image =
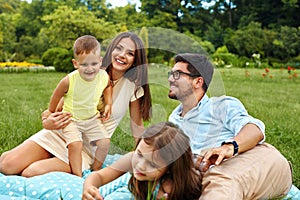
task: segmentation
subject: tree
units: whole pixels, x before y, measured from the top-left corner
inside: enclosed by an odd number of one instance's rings
[[[195,53],[206,53],[205,49],[202,48],[198,41],[188,35],[169,29],[159,28],[148,28],[149,48],[149,54],[150,60],[151,62],[160,63],[169,62],[169,61],[175,54],[180,53],[184,53],[188,52]]]
[[[0,28],[1,26],[0,35],[0,46],[1,50],[0,55],[0,60],[4,61],[13,59],[15,50],[14,49],[16,45],[16,37],[14,33],[15,33],[15,24],[14,15],[11,15],[6,13],[2,13],[1,15],[0,13]]]
[[[0,0],[0,14],[3,13],[15,13],[19,7],[20,3],[20,1],[18,0]]]
[[[204,35],[204,38],[209,41],[213,44],[214,44],[215,48],[221,47],[224,43],[224,39],[225,33],[224,29],[222,28],[219,20],[215,19],[211,25],[208,28]]]
[[[233,35],[225,41],[226,45],[230,52],[233,52],[241,56],[251,57],[253,53],[258,53],[262,55],[264,55],[264,51],[263,47],[269,41],[265,41],[264,33],[261,27],[261,23],[253,22],[248,25],[248,26],[235,31]]]
[[[257,0],[250,0],[252,1],[244,0],[232,0],[236,8],[234,11],[235,24],[237,25],[239,24],[239,20],[246,16],[251,16],[252,21],[256,21],[261,23],[263,28],[280,28],[280,26],[284,25],[296,27],[300,26],[300,16],[298,15],[299,11],[300,1],[294,0],[263,0],[265,1]]]
[[[298,41],[300,40],[300,26],[298,29],[293,27],[282,26],[279,33],[278,32],[278,37],[274,38],[273,43],[273,51],[274,55],[273,56],[283,60],[287,61],[293,57],[295,57],[299,55],[300,49],[300,45]]]
[[[122,28],[121,31],[133,30],[137,28],[141,28],[142,27],[147,26],[148,22],[147,16],[143,13],[141,12],[137,12],[134,5],[129,4],[123,7],[117,7],[113,9],[110,9],[107,15],[104,19],[106,20],[104,21],[110,22],[114,24],[121,24]]]
[[[71,49],[74,42],[79,36],[86,35],[94,35],[100,42],[103,40],[111,37],[111,35],[115,35],[120,29],[118,24],[113,25],[113,24],[97,18],[92,12],[87,10],[87,8],[83,7],[78,8],[78,10],[74,10],[67,6],[62,6],[56,9],[54,13],[47,15],[42,18],[49,27],[43,29],[43,33],[48,37],[52,47],[61,47],[67,49]]]
[[[157,27],[157,26],[165,28],[177,29],[177,22],[180,21],[179,16],[179,11],[181,6],[180,1],[174,0],[146,0],[148,1],[141,0],[142,4],[141,8],[141,12],[145,13],[145,14],[150,22],[150,23],[146,25],[149,26]]]

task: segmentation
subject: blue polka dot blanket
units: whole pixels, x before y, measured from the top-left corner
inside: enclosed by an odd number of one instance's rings
[[[20,176],[6,176],[0,173],[0,200],[35,200],[39,199],[60,200],[80,200],[82,195],[82,188],[84,180],[92,171],[86,170],[83,174],[82,178],[74,175],[62,172],[51,172],[43,175],[27,178]],[[100,192],[105,200],[129,200],[133,198],[127,187],[128,180],[129,180],[131,175],[128,172],[114,181],[99,188]],[[300,200],[300,192],[298,188],[293,185],[289,193],[284,199]],[[122,155],[116,154],[114,155],[108,155],[104,163],[104,167],[109,165],[119,158]]]

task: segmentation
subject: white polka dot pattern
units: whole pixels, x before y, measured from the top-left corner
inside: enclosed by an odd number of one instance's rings
[[[0,173],[0,199],[11,200],[35,200],[40,199],[59,200],[63,199],[64,200],[80,200],[82,195],[82,187],[84,180],[91,172],[87,169],[83,174],[83,178],[77,177],[77,176],[62,172],[52,172],[42,175],[29,178],[18,176],[6,176]],[[124,196],[131,196],[131,195],[127,188],[127,184],[131,174],[126,174],[110,184],[107,184],[104,190],[104,194],[109,200],[112,193],[115,193],[115,197],[112,196],[114,200],[121,199],[131,199]],[[108,155],[104,163],[104,167],[105,167],[116,161],[121,155]]]

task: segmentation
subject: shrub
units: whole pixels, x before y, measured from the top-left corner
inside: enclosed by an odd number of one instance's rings
[[[48,49],[43,55],[42,58],[42,63],[46,66],[55,66],[56,71],[63,72],[69,72],[73,70],[73,66],[71,61],[73,54],[72,56],[72,51],[67,50],[67,49],[57,47],[55,48]]]
[[[231,67],[235,66],[234,67],[238,65],[238,59],[237,55],[230,53],[229,52],[226,46],[221,46],[223,47],[219,47],[216,51],[212,56],[212,57],[214,61],[218,68],[219,67],[226,67],[224,66]]]
[[[252,61],[250,61],[252,60],[244,56],[243,56],[238,59],[236,64],[235,67],[244,68],[251,67],[249,66]]]
[[[55,48],[51,48],[47,50],[47,51],[43,53],[42,58],[42,63],[46,66],[52,66],[54,65],[54,61],[57,56],[62,52],[68,50],[61,48],[57,47]]]
[[[271,64],[272,68],[277,68],[278,69],[286,67],[285,66],[285,64],[276,62],[272,62]]]
[[[63,72],[70,72],[74,70],[74,69],[71,59],[72,61],[73,56],[73,52],[71,51],[66,51],[62,52],[58,55],[57,56],[53,63],[55,67],[56,71]]]

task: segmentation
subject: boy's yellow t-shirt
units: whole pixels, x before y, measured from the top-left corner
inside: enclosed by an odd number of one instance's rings
[[[100,69],[99,73],[98,73],[93,81],[86,81],[81,78],[78,69],[68,74],[69,78],[69,87],[68,91],[64,96],[64,102],[63,111],[72,113],[74,119],[83,120],[88,119],[94,116],[98,113],[97,106],[99,100],[102,95],[103,91],[108,85],[109,77],[105,70]]]

